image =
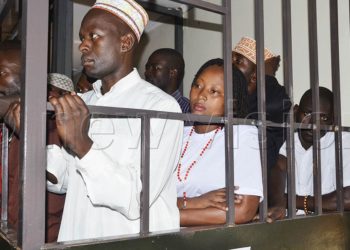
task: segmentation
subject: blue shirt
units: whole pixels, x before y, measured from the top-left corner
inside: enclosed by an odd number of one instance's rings
[[[179,90],[176,90],[172,95],[176,100],[179,104],[181,108],[183,114],[184,113],[190,113],[190,104],[189,99],[183,96]]]

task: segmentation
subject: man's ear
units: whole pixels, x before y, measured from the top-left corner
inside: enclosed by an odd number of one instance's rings
[[[135,38],[131,33],[127,33],[127,34],[122,36],[121,39],[121,52],[125,53],[131,51],[135,43]]]
[[[280,65],[280,56],[276,56],[266,60],[265,63],[265,71],[266,75],[268,75],[275,76],[278,69]]]
[[[247,87],[248,95],[251,95],[256,92],[257,88],[257,86],[256,82],[257,84],[256,73],[254,72],[250,74],[248,84],[247,82]]]
[[[257,80],[256,71],[255,71],[251,73],[250,78],[250,83],[255,84],[256,84]]]
[[[178,70],[176,69],[171,69],[169,73],[170,78],[177,78],[178,72]]]

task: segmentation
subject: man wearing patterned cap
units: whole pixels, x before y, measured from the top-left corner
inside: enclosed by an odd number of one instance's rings
[[[266,119],[273,122],[280,123],[284,122],[291,106],[290,100],[286,92],[284,87],[280,85],[274,76],[279,66],[280,57],[275,55],[268,49],[264,47],[264,58],[266,70],[265,82],[266,98]],[[232,56],[233,64],[237,66],[242,72],[245,75],[248,82],[249,114],[248,118],[253,119],[258,119],[257,89],[256,68],[256,41],[248,37],[243,37],[233,49]],[[269,169],[273,167],[277,160],[279,150],[285,140],[284,135],[284,129],[275,127],[267,127],[267,164]]]
[[[89,112],[86,105],[107,106],[173,112],[181,112],[180,107],[174,99],[149,83],[141,79],[137,71],[133,66],[133,58],[135,50],[148,19],[146,11],[133,0],[97,0],[95,4],[84,17],[79,33],[81,41],[79,48],[82,54],[81,61],[87,76],[99,79],[93,85],[93,89],[79,97],[73,94],[58,98],[53,97],[49,100],[55,109],[58,133],[67,151],[63,148],[55,147],[48,150],[48,170],[57,177],[57,182],[47,184],[49,189],[57,192],[66,193],[66,201],[58,241],[82,239],[138,233],[140,229],[140,195],[141,191],[140,170],[140,138],[141,128],[139,119],[107,119],[89,118]],[[150,231],[179,229],[179,214],[176,204],[176,188],[173,176],[181,146],[183,122],[179,121],[156,119],[151,119],[150,156]]]
[[[71,79],[65,75],[57,73],[49,73],[48,76],[48,98],[55,97],[59,97],[74,91],[74,85]]]
[[[256,42],[254,39],[247,37],[242,37],[240,41],[237,43],[232,52],[232,59],[233,63],[237,66],[246,77],[248,82],[248,91],[250,94],[256,90]],[[272,51],[264,47],[264,51],[265,71],[266,75],[274,76],[279,66],[280,56],[275,56]]]

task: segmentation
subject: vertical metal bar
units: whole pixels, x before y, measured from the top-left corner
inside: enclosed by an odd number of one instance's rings
[[[316,0],[308,0],[308,14],[309,36],[309,46],[310,68],[310,81],[312,92],[313,110],[313,114],[312,118],[313,122],[313,162],[314,184],[315,213],[321,215],[322,213],[321,181],[321,166],[320,143],[320,117],[319,110],[320,106],[319,99],[319,85],[318,62],[318,54],[317,31],[317,15]]]
[[[227,201],[228,210],[226,216],[226,225],[231,226],[235,224],[234,215],[235,210],[234,203],[234,158],[233,151],[234,147],[233,142],[233,102],[232,95],[233,97],[232,76],[232,52],[231,9],[231,2],[232,1],[228,0],[223,1],[223,6],[226,10],[226,12],[223,16],[223,24],[224,22],[223,31],[223,51],[225,79],[225,114],[226,118],[225,129],[225,165],[226,177],[225,181],[226,185]]]
[[[72,77],[72,57],[73,35],[73,1],[69,0],[60,0],[58,1],[54,1],[54,6],[53,29],[53,37],[51,39],[53,51],[52,49],[52,67],[51,71],[67,75],[67,76]]]
[[[255,27],[256,49],[257,75],[257,91],[259,120],[258,124],[259,134],[259,141],[261,153],[262,173],[263,187],[263,191],[264,199],[260,206],[259,212],[261,221],[265,221],[267,217],[267,166],[266,133],[266,102],[265,79],[264,49],[264,29],[263,0],[255,0],[254,8],[255,14]]]
[[[181,17],[176,16],[175,19],[175,50],[176,50],[182,54],[183,54],[183,18]],[[181,14],[182,16],[182,11],[179,11]]]
[[[15,2],[13,1],[9,1],[9,0],[5,2],[2,1],[1,4],[0,9],[1,7],[0,12],[0,24],[2,24],[4,20],[8,15],[9,12],[14,5]]]
[[[282,11],[283,33],[283,55],[284,83],[288,95],[292,103],[290,111],[288,115],[288,119],[287,138],[286,145],[287,143],[287,167],[288,171],[287,175],[288,191],[288,218],[296,218],[296,205],[295,182],[295,157],[294,144],[295,146],[294,137],[294,129],[293,98],[293,89],[292,48],[291,16],[291,0],[282,0]]]
[[[22,45],[22,56],[23,68],[21,91],[21,125],[20,136],[21,140],[20,151],[20,206],[18,232],[18,242],[20,247],[25,250],[38,249],[43,245],[45,236],[45,193],[46,179],[45,175],[46,157],[46,101],[47,79],[48,23],[48,17],[49,1],[45,0],[23,0],[22,26],[23,30]]]
[[[340,85],[339,58],[339,44],[338,21],[338,0],[330,0],[330,17],[331,51],[331,57],[332,79],[332,89],[334,97],[334,125],[336,126],[335,133],[335,150],[336,172],[337,194],[337,210],[341,212],[345,211],[344,210],[343,193],[343,169],[342,140],[342,136],[341,103]]]
[[[1,211],[1,220],[6,221],[8,220],[8,142],[8,130],[5,124],[2,124],[2,159],[1,163],[2,167],[2,182]]]
[[[183,54],[183,16],[182,18],[183,13],[182,10],[179,10],[181,17],[180,16],[176,16],[175,19],[175,50],[176,50],[182,54]],[[179,89],[182,94],[183,94],[183,84],[181,84]]]
[[[147,115],[143,115],[141,119],[141,174],[142,188],[140,200],[140,234],[145,235],[149,233],[149,208],[150,194],[149,196],[150,188],[150,119]]]

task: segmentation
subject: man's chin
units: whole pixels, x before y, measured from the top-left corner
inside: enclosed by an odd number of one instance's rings
[[[99,75],[95,72],[90,69],[91,68],[84,67],[85,74],[90,78],[99,79],[100,79]]]
[[[298,131],[300,140],[304,141],[302,142],[311,143],[312,145],[313,141],[313,135],[312,130],[300,130]]]

